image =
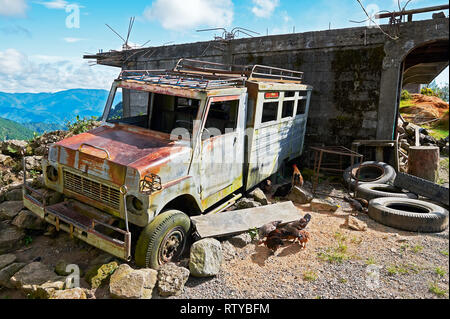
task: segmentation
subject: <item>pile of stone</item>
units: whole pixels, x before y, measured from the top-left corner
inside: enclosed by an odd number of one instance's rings
[[[419,139],[420,145],[425,146],[438,146],[442,153],[448,154],[449,150],[449,137],[438,140],[431,136],[428,131],[424,128],[419,126],[412,123],[399,121],[398,130],[400,137],[399,142],[402,149],[407,152],[410,146],[414,146],[416,142],[416,130],[420,131],[419,132]]]
[[[443,138],[439,140],[430,135],[428,131],[424,128],[409,122],[405,122],[399,119],[399,123],[397,128],[399,133],[399,141],[400,163],[400,167],[403,172],[407,172],[407,167],[409,148],[416,145],[416,129],[419,133],[419,142],[421,146],[435,146],[439,147],[441,154],[448,155],[449,153],[449,137]]]

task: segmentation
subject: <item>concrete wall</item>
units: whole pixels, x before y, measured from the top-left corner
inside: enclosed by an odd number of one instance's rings
[[[246,64],[262,64],[303,71],[306,84],[314,85],[306,136],[306,146],[317,144],[350,146],[354,139],[392,139],[397,111],[403,60],[412,49],[426,42],[444,39],[448,40],[449,26],[448,18],[403,23],[400,27],[398,40],[390,40],[377,29],[363,27],[241,39],[221,43],[213,41],[158,47],[120,53],[110,53],[101,55],[102,59],[97,59],[101,64],[121,66],[127,69],[172,69],[179,58],[191,58],[223,63]]]

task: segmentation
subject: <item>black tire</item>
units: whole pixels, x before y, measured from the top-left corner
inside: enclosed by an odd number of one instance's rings
[[[395,169],[391,166],[385,163],[381,162],[372,161],[368,161],[361,164],[356,164],[347,168],[343,173],[343,177],[345,181],[351,188],[351,189],[355,189],[356,185],[356,178],[359,169],[359,185],[366,183],[373,183],[386,184],[391,183],[395,180],[396,174]]]
[[[429,233],[430,232],[440,232],[445,230],[448,226],[449,216],[449,211],[437,205],[427,202],[419,200],[402,198],[385,197],[371,200],[369,206],[368,215],[376,221],[384,225],[408,231]]]
[[[175,260],[183,254],[191,224],[190,219],[187,215],[180,211],[174,210],[170,210],[160,214],[149,224],[142,230],[135,249],[135,262],[140,267],[158,269],[160,265]]]
[[[358,186],[356,190],[356,197],[365,199],[369,201],[376,198],[385,197],[390,197],[405,198],[416,199],[419,197],[414,194],[401,189],[391,185],[386,184],[370,183],[365,183]]]

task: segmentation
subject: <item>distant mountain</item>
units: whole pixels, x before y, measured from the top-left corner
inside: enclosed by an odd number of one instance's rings
[[[1,118],[0,119],[0,141],[17,139],[18,140],[28,140],[32,138],[33,138],[33,131],[16,122]]]
[[[67,121],[71,121],[78,115],[82,118],[96,116],[100,116],[106,103],[109,92],[105,90],[87,89],[74,89],[52,93],[4,93],[0,92],[0,117],[14,121],[22,124],[29,123],[28,126],[34,130],[48,130],[44,124],[56,124],[64,127]]]
[[[67,126],[65,124],[49,123],[45,123],[42,122],[38,123],[24,123],[23,126],[29,129],[34,132],[39,133],[37,134],[42,134],[46,132],[50,132],[58,130],[66,130]]]

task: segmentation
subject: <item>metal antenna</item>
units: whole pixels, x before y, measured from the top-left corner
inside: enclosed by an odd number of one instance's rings
[[[131,32],[134,24],[135,18],[136,17],[131,17],[130,20],[127,36],[127,38],[125,42],[125,48],[128,48],[128,43]]]
[[[119,37],[125,42],[127,41],[117,32],[111,27],[107,24],[105,25],[110,29]]]

